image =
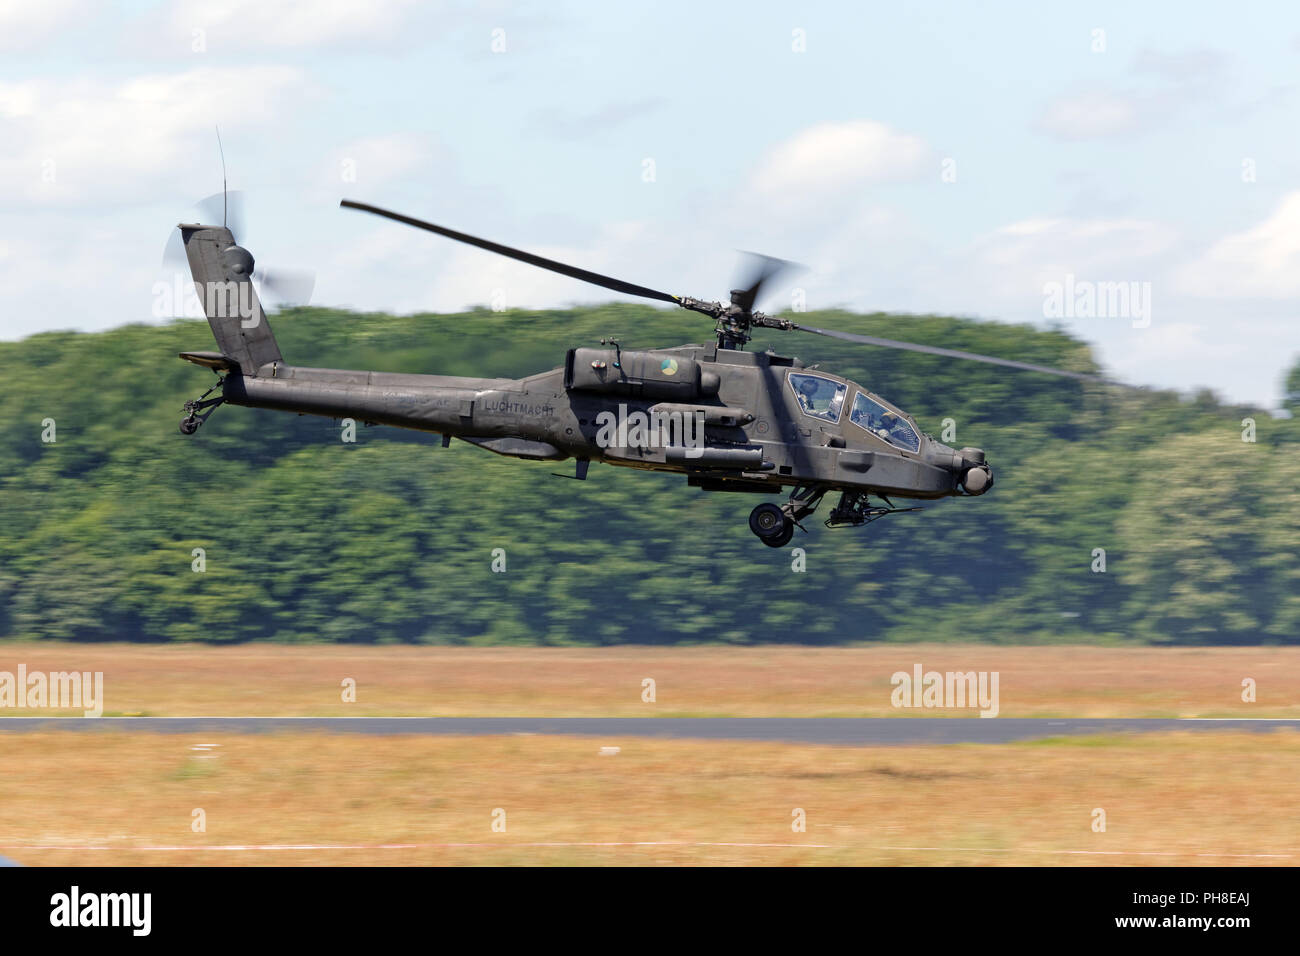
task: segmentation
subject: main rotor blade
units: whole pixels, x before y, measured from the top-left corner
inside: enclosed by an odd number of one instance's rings
[[[746,252],[754,267],[741,296],[735,302],[747,313],[752,312],[763,287],[777,275],[796,266],[788,261],[758,253]]]
[[[345,199],[341,201],[340,206],[367,212],[428,231],[532,265],[615,291],[661,301],[677,303],[678,297],[670,294],[626,282],[462,233],[421,220],[365,204]]]
[[[972,361],[1086,381],[1133,387],[1097,376],[1050,367],[963,351],[832,330],[792,324],[791,328],[852,342],[876,346],[917,352]]]

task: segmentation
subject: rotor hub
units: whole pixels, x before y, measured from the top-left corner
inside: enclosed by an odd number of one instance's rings
[[[255,260],[251,253],[245,248],[236,244],[229,247],[222,252],[222,258],[228,273],[238,279],[251,277],[255,266]]]

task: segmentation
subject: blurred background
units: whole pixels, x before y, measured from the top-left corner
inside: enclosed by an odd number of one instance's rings
[[[1205,643],[1295,642],[1300,635],[1300,351],[1294,325],[1300,290],[1300,164],[1293,145],[1300,11],[1181,3],[1042,5],[759,3],[730,7],[376,1],[359,7],[274,0],[0,3],[0,586],[0,636],[74,640],[506,643],[811,643],[929,640]],[[804,262],[759,307],[773,313],[806,307],[808,323],[1102,373],[1154,390],[1131,392],[786,334],[754,342],[837,371],[897,403],[948,444],[984,447],[998,474],[993,494],[807,538],[808,572],[792,573],[788,555],[757,550],[744,522],[754,498],[700,493],[676,478],[596,467],[585,485],[434,437],[373,427],[345,445],[335,422],[223,407],[191,442],[175,433],[181,405],[213,382],[174,353],[214,347],[205,323],[174,317],[165,292],[189,283],[158,268],[167,239],[222,182],[215,126],[248,221],[240,237],[264,265],[315,269],[313,303],[271,319],[293,364],[517,377],[560,365],[565,349],[617,334],[627,346],[662,346],[708,338],[707,326],[666,310],[609,301],[602,290],[337,207],[341,197],[371,202],[648,286],[706,298],[724,295],[740,248]],[[1148,290],[1141,314],[1053,314],[1048,289],[1077,282]],[[507,550],[508,573],[490,573],[496,547]],[[206,551],[205,573],[190,570],[193,548]]]
[[[937,437],[951,418],[950,444],[982,446],[996,469],[997,486],[984,498],[943,500],[861,529],[814,529],[791,543],[807,550],[807,573],[793,573],[790,553],[760,547],[746,525],[755,496],[700,492],[678,477],[596,466],[583,484],[552,476],[566,466],[506,459],[459,442],[444,450],[434,435],[358,426],[356,443],[345,443],[336,421],[223,406],[193,439],[177,433],[182,403],[215,381],[209,373],[174,358],[179,350],[212,348],[207,322],[184,320],[91,334],[45,333],[0,349],[0,635],[94,641],[298,641],[599,644],[701,642],[826,644],[886,640],[1022,642],[1294,643],[1300,635],[1300,421],[1194,394],[1129,390],[786,333],[767,343],[846,376],[899,404]],[[562,364],[565,349],[615,333],[628,348],[701,340],[709,322],[631,304],[542,312],[516,311],[397,317],[303,308],[270,319],[285,355],[292,364],[517,377]],[[1089,368],[1087,347],[1064,332],[935,317],[818,313],[808,322],[1071,368]],[[1300,409],[1299,364],[1289,374],[1288,408]],[[507,573],[491,572],[494,548],[506,549]],[[205,549],[205,572],[191,570],[193,548]],[[46,419],[56,422],[56,442],[41,441]]]

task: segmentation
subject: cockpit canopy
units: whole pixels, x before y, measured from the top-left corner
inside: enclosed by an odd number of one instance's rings
[[[888,408],[859,389],[853,399],[849,421],[896,448],[915,453],[919,451],[920,439],[914,427],[898,412]],[[791,372],[788,377],[789,384],[804,414],[832,423],[839,423],[849,388],[847,384],[821,375]]]
[[[802,411],[808,415],[834,423],[839,421],[847,388],[844,384],[819,375],[795,373],[790,373],[789,382]]]
[[[920,443],[916,431],[906,419],[871,398],[865,392],[860,392],[855,396],[850,416],[851,422],[896,447],[914,453],[919,451]]]

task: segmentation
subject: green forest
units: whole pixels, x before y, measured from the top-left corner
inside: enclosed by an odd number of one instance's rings
[[[409,430],[358,426],[355,443],[344,443],[338,421],[223,406],[192,439],[177,432],[183,403],[214,384],[212,373],[176,359],[177,351],[215,348],[205,321],[184,320],[94,333],[54,332],[0,345],[0,636],[25,639],[240,642],[245,641],[473,644],[764,643],[827,644],[922,640],[1015,643],[1295,643],[1300,641],[1300,420],[1224,404],[1213,395],[1123,389],[925,355],[884,350],[795,333],[761,332],[753,342],[847,376],[905,408],[936,438],[951,418],[950,445],[983,447],[996,471],[997,486],[984,497],[938,501],[861,529],[825,529],[818,514],[786,550],[765,548],[748,530],[746,516],[762,497],[688,489],[684,477],[594,465],[585,483],[552,476],[573,464],[519,461]],[[692,316],[632,304],[563,310],[395,316],[301,307],[272,317],[280,347],[290,364],[485,376],[518,376],[561,365],[566,349],[615,334],[626,348],[705,341],[711,328]],[[829,311],[799,318],[816,325],[1087,371],[1096,367],[1087,346],[1062,331],[932,316],[861,315]],[[1289,374],[1287,408],[1300,413],[1300,363]],[[793,547],[803,548],[806,571],[794,571]],[[493,571],[494,549],[504,549],[505,571]]]

